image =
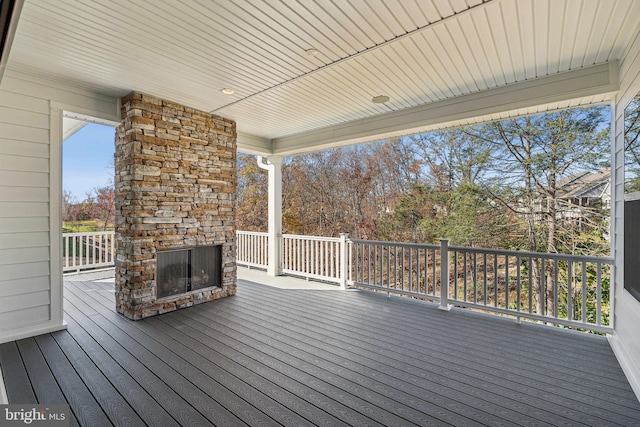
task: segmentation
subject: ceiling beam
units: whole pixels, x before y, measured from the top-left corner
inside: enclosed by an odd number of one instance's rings
[[[238,151],[249,154],[262,155],[269,155],[273,154],[272,141],[269,139],[246,133],[238,132],[237,135],[237,147]]]
[[[465,120],[558,102],[614,92],[619,89],[618,62],[610,62],[556,74],[444,100],[346,123],[278,138],[272,140],[273,154],[288,155],[365,142],[369,142],[398,136],[418,133],[428,128],[432,129],[438,125],[460,120]]]
[[[0,0],[0,83],[1,81],[6,67],[17,26],[20,14],[22,10],[23,0]]]

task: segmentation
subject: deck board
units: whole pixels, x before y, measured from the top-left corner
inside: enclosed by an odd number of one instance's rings
[[[133,336],[128,333],[137,329],[131,322],[119,316],[113,311],[108,312],[112,320],[131,326],[132,330],[125,332],[120,329],[108,319],[102,316],[93,316],[92,320],[98,328],[115,338],[134,357],[160,380],[171,387],[184,400],[182,412],[189,411],[191,407],[205,417],[207,421],[195,418],[196,424],[231,425],[242,425],[236,416],[192,382],[192,373],[185,371],[190,367],[186,361],[172,359],[172,354],[168,349],[141,335]],[[99,312],[100,308],[99,303],[94,301],[90,296],[83,301]],[[206,384],[210,393],[224,392],[213,384]],[[162,384],[154,381],[146,386],[149,389]]]
[[[604,337],[584,334],[462,310],[443,312],[434,305],[377,293],[275,288],[239,279],[238,295],[133,323],[114,312],[113,283],[103,281],[65,282],[65,314],[68,330],[0,345],[0,362],[10,403],[71,403],[74,425],[276,425],[492,425],[640,425],[640,406]]]
[[[73,414],[81,425],[85,425],[104,426],[111,425],[109,419],[77,372],[75,368],[66,357],[51,334],[45,334],[35,338],[49,366],[68,402],[73,409]],[[50,403],[48,400],[44,402],[39,400],[40,403]],[[32,377],[31,381],[38,381]]]
[[[344,328],[345,318],[337,318],[323,321],[321,330],[331,332],[331,338],[342,337],[350,342],[363,342],[363,347],[374,346],[381,351],[389,351],[405,355],[408,360],[415,359],[425,363],[438,362],[437,356],[446,356],[444,368],[451,368],[451,358],[474,367],[474,371],[491,375],[498,369],[503,376],[515,382],[524,382],[528,387],[537,385],[541,387],[558,386],[558,392],[578,391],[589,395],[590,390],[585,383],[585,373],[590,379],[597,378],[600,389],[604,392],[604,402],[618,403],[626,399],[633,406],[637,404],[628,386],[620,388],[615,380],[623,373],[618,366],[607,375],[599,375],[599,372],[593,372],[593,367],[612,365],[613,359],[590,357],[587,366],[573,366],[577,369],[558,369],[558,364],[564,364],[568,358],[575,363],[576,358],[571,358],[574,349],[567,349],[564,353],[551,357],[548,353],[540,352],[550,364],[544,366],[535,358],[530,363],[532,349],[524,352],[519,349],[521,345],[511,331],[511,340],[491,348],[483,348],[483,340],[490,339],[490,336],[484,337],[493,319],[482,329],[477,330],[482,336],[457,333],[457,328],[450,328],[446,324],[439,327],[434,322],[430,322],[428,334],[418,330],[409,330],[402,319],[387,319],[368,312],[367,306],[360,314],[356,308],[356,304],[350,303],[349,321],[357,319],[362,322],[355,328]],[[326,312],[330,307],[324,307],[314,312],[308,305],[303,311],[299,311],[300,317],[297,323],[305,323],[305,328],[314,329],[314,317]],[[573,339],[578,334],[565,331],[555,334],[546,327],[548,335],[556,336],[557,341],[552,341],[551,351],[555,349],[568,332]],[[435,350],[423,344],[437,338],[443,343]],[[254,304],[252,313],[269,310],[270,305]],[[404,319],[409,319],[414,323],[420,323],[420,318],[411,317],[411,312],[405,309],[403,313]],[[251,296],[253,300],[269,298],[267,294]],[[461,341],[466,348],[464,352],[456,348]],[[582,369],[581,375],[570,374],[578,369]],[[523,362],[531,367],[525,370],[521,369]],[[473,351],[469,344],[474,344],[479,351]],[[424,310],[418,309],[417,314],[423,314]],[[331,299],[332,305],[340,304]],[[505,357],[507,350],[512,357]],[[449,313],[440,313],[445,316],[450,317]],[[603,337],[602,344],[608,347]],[[472,371],[464,375],[474,375]],[[540,343],[535,349],[540,350]],[[597,341],[599,337],[591,337]],[[278,324],[275,318],[271,320]],[[319,295],[316,300],[322,299]]]
[[[7,396],[10,402],[16,402],[28,404],[38,403],[38,400],[33,389],[22,358],[16,342],[0,343],[0,365],[5,383]]]
[[[38,401],[42,401],[46,399],[50,404],[66,404],[67,401],[54,376],[51,372],[35,340],[31,338],[22,340],[17,343],[24,363],[26,371],[28,371],[31,378],[37,378],[37,381],[26,382],[32,386]],[[78,426],[79,424],[75,416],[70,413],[70,426]]]
[[[127,321],[96,300],[92,307],[111,321],[114,326],[106,326],[112,330],[117,326],[121,331],[142,343],[148,349],[156,354],[162,354],[163,360],[198,387],[227,408],[245,423],[253,425],[270,425],[275,422],[289,424],[300,424],[306,422],[302,417],[284,407],[274,400],[256,393],[256,389],[243,382],[225,370],[219,369],[211,369],[211,361],[205,360],[198,360],[199,366],[194,365],[195,359],[188,357],[194,353],[189,348],[176,346],[176,340],[162,334],[153,334],[154,328],[145,328],[146,322],[141,323]],[[238,422],[234,419],[218,420],[213,420],[226,425]],[[251,405],[246,405],[247,401],[254,402],[256,406],[265,409],[265,414]],[[215,409],[220,412],[220,407]]]

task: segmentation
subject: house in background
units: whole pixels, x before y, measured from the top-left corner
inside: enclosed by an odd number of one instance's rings
[[[607,338],[636,393],[640,397],[640,302],[626,288],[634,278],[624,277],[624,109],[640,92],[640,2],[633,0],[434,0],[361,1],[339,2],[324,1],[258,2],[237,0],[144,2],[117,0],[108,3],[76,0],[1,0],[0,13],[0,343],[64,329],[61,253],[61,155],[63,135],[72,132],[77,120],[123,126],[118,142],[141,150],[147,136],[164,139],[164,146],[202,144],[202,131],[223,146],[262,156],[259,164],[269,170],[269,234],[273,243],[281,234],[281,157],[304,152],[560,109],[606,103],[611,105],[611,252],[615,261],[613,277],[615,291],[613,332]],[[186,177],[184,189],[223,187],[234,180],[231,171],[226,178]],[[144,188],[153,188],[164,172],[151,168],[137,170]],[[220,149],[219,155],[209,155],[210,169],[227,169],[234,153]],[[232,210],[232,188],[215,205]],[[149,228],[161,221],[160,216],[135,219]],[[180,170],[179,160],[162,158],[166,168]],[[271,244],[269,260],[279,259],[279,245]],[[133,263],[139,254],[121,254],[123,263]],[[184,160],[198,162],[198,154],[190,152]],[[269,265],[269,274],[279,274],[278,265]],[[137,154],[154,156],[163,149]],[[575,192],[579,201],[589,195]],[[126,140],[134,132],[140,139]]]
[[[580,218],[580,208],[585,207],[596,207],[607,209],[611,208],[611,173],[609,169],[604,169],[596,172],[590,171],[580,172],[565,178],[559,182],[557,198],[560,202],[560,215],[567,218]]]

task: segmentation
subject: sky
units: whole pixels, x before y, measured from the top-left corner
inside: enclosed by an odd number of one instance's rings
[[[63,189],[70,192],[79,201],[86,199],[86,193],[97,187],[109,186],[113,181],[113,159],[115,147],[114,137],[116,130],[112,127],[90,123],[63,142]]]

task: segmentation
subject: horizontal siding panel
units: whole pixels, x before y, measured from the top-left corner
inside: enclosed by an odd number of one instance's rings
[[[8,123],[3,122],[0,118],[0,134],[5,138],[24,141],[35,142],[46,144],[49,144],[49,129],[44,129]]]
[[[15,109],[23,110],[43,114],[49,114],[49,101],[39,97],[35,97],[22,94],[4,91],[0,91],[0,106],[9,107]]]
[[[27,308],[22,310],[0,313],[0,330],[11,330],[24,327],[30,325],[45,322],[50,320],[50,309],[49,305],[43,305],[43,306]]]
[[[640,76],[640,48],[637,46],[640,45],[640,34],[639,34],[629,55],[620,65],[621,84],[620,91],[620,99],[624,106],[636,96],[640,90],[640,79],[636,76]]]
[[[47,158],[49,157],[49,144],[35,143],[8,139],[0,137],[0,154]]]
[[[33,232],[49,232],[49,218],[45,217],[31,217],[27,218],[19,217],[7,218],[0,219],[0,233],[14,233],[18,231]]]
[[[45,276],[40,276],[38,277],[34,277],[10,280],[11,281],[4,280],[0,280],[0,298],[10,295],[41,291],[47,291],[51,289],[49,277]]]
[[[26,188],[20,187],[9,187],[0,185],[0,200],[8,202],[49,202],[49,188],[27,187]]]
[[[7,182],[11,182],[14,187],[49,187],[49,176],[48,172],[38,172],[32,171],[28,172],[22,171],[6,171],[0,170],[0,182],[6,183]]]
[[[0,276],[5,280],[10,280],[27,278],[31,277],[48,276],[50,273],[49,262],[30,262],[32,263],[15,264],[0,266]]]
[[[3,297],[3,301],[2,308],[0,308],[0,312],[6,312],[22,310],[45,305],[50,303],[50,292],[46,290],[34,292],[12,295]]]
[[[16,124],[30,127],[34,127],[42,129],[49,129],[49,114],[44,114],[7,107],[0,106],[0,122]]]
[[[22,171],[29,172],[29,171],[48,172],[49,170],[49,159],[23,156],[1,155],[0,158],[0,170]]]
[[[27,76],[11,70],[7,70],[2,82],[2,89],[7,91],[45,99],[50,99],[60,103],[66,104],[79,107],[84,110],[90,110],[100,112],[112,117],[112,119],[117,120],[119,116],[118,105],[118,98],[112,97],[61,82],[46,79],[46,78],[34,76]]]
[[[50,258],[49,251],[49,247],[41,247],[18,248],[6,249],[0,249],[0,266],[4,265],[25,263],[26,262],[48,262]]]
[[[0,218],[29,217],[49,217],[49,203],[19,202],[6,202],[0,201]]]
[[[22,233],[18,232],[19,233],[8,233],[0,234],[0,249],[29,248],[45,246],[49,245],[49,232],[26,232]]]

